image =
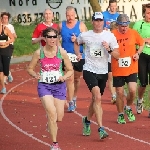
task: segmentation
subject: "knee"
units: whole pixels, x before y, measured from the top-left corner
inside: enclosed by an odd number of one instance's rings
[[[97,103],[101,102],[101,95],[99,93],[98,95],[94,95],[93,97],[93,101]]]
[[[48,112],[47,110],[47,114],[49,121],[54,122],[56,122],[57,118],[57,116],[56,112],[51,113],[53,112]]]
[[[74,77],[74,82],[80,82],[80,77],[76,77],[75,79]]]

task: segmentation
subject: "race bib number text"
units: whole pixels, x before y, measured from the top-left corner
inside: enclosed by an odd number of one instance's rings
[[[103,57],[104,56],[104,52],[103,49],[98,48],[100,47],[91,47],[90,50],[90,55],[93,57]]]
[[[71,53],[67,53],[68,56],[71,62],[79,62],[77,60],[77,56],[76,55]]]
[[[60,76],[60,75],[59,71],[50,71],[48,72],[43,72],[41,75],[41,77],[40,82],[49,83],[49,84],[57,82]]]
[[[119,67],[129,67],[131,64],[131,57],[126,57],[122,58],[119,58],[118,63],[119,61]]]

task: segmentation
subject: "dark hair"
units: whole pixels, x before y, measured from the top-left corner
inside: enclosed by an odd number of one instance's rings
[[[51,28],[53,27],[50,27],[46,28],[46,29],[42,31],[42,36],[45,37],[47,36],[48,32],[52,32],[53,31],[57,36],[58,34],[58,33],[57,29]]]
[[[142,7],[142,14],[144,18],[146,16],[144,15],[146,10],[146,8],[150,8],[150,3],[146,4],[143,4]]]
[[[107,12],[111,3],[117,3],[117,0],[109,0],[109,4],[106,10]]]
[[[109,7],[111,3],[117,3],[117,0],[109,0]]]
[[[2,18],[4,15],[8,16],[8,21],[11,17],[11,16],[9,12],[2,12],[1,15]]]

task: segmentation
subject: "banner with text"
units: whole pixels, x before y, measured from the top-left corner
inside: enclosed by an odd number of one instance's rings
[[[92,9],[90,5],[89,0],[1,0],[0,3],[0,12],[4,12],[5,11],[9,12],[16,21],[22,24],[28,24],[36,20],[37,18],[42,19],[43,15],[43,11],[47,8],[51,8],[54,13],[54,21],[60,21],[65,20],[65,10],[67,6],[73,6],[75,9],[77,14],[76,18],[80,20],[85,20],[83,21],[89,20],[92,14]],[[126,13],[129,16],[131,21],[135,21],[141,19],[142,19],[142,4],[145,4],[150,2],[150,0],[118,0],[118,12],[122,13]],[[102,8],[102,11],[105,11],[107,9],[109,0],[98,0],[98,1]]]

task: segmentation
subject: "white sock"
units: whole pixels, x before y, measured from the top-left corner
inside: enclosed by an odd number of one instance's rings
[[[143,102],[143,98],[141,99],[138,98],[138,102],[141,103]]]
[[[77,97],[73,97],[73,101],[76,101]]]
[[[131,109],[131,107],[126,105],[126,109],[129,109],[127,110]]]

